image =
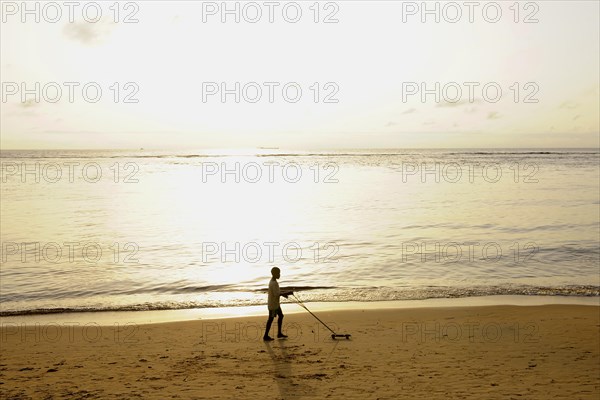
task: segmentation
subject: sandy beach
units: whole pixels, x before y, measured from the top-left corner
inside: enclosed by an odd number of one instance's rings
[[[404,399],[421,398],[550,399],[554,398],[597,399],[600,392],[600,315],[598,306],[547,305],[543,306],[494,306],[340,311],[320,312],[319,316],[336,331],[353,335],[351,340],[332,340],[328,331],[307,313],[286,314],[284,329],[290,338],[267,343],[261,340],[265,317],[246,317],[137,325],[133,323],[105,326],[89,323],[73,326],[46,323],[26,327],[3,321],[1,330],[0,393],[2,399],[172,398],[193,399],[215,398],[308,399]]]

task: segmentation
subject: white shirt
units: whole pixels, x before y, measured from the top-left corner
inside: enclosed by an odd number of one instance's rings
[[[268,292],[268,310],[277,310],[280,306],[280,290],[279,285],[276,279],[272,278],[269,283]]]

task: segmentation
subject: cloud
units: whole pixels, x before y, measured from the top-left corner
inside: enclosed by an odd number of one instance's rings
[[[19,107],[26,108],[39,107],[40,105],[40,103],[35,101],[35,99],[29,99],[24,102],[19,103]]]
[[[86,130],[75,130],[77,131],[71,130],[44,130],[43,133],[48,134],[93,134],[91,135],[105,134],[105,132]]]
[[[99,43],[104,37],[110,34],[115,24],[106,19],[95,23],[81,22],[66,23],[63,31],[66,36],[74,41],[78,41],[86,45],[91,45]]]
[[[598,85],[594,85],[587,90],[583,92],[583,95],[586,96],[592,96],[597,97],[600,92],[600,86]]]
[[[2,117],[17,117],[21,118],[26,117],[33,117],[38,115],[38,112],[41,106],[41,103],[36,102],[35,99],[29,99],[24,102],[12,103],[10,109],[7,108],[6,113],[2,113]]]
[[[20,118],[18,119],[25,117],[33,117],[38,116],[38,112],[31,110],[33,109],[24,109],[26,110],[18,111],[13,111],[6,113],[7,114],[2,116],[4,116],[14,118],[12,117],[17,117],[14,119]]]
[[[454,102],[442,102],[437,104],[436,107],[445,108],[449,108],[462,106],[472,104],[476,104],[481,103],[481,99],[473,99],[473,102],[468,99],[463,99],[465,100],[461,100]]]
[[[171,130],[157,130],[153,131],[145,130],[117,131],[109,131],[87,130],[64,130],[48,129],[43,131],[43,133],[48,134],[64,134],[87,135],[170,135],[184,133],[184,132],[175,131]]]
[[[416,112],[416,110],[415,108],[411,108],[402,112],[401,115],[406,115],[411,114]],[[387,127],[391,127],[397,125],[397,123],[393,121],[390,121],[385,124],[386,129]]]
[[[559,109],[570,109],[570,110],[578,108],[580,105],[581,104],[569,101],[566,101],[560,104]]]

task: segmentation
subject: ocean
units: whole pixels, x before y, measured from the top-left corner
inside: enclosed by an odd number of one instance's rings
[[[263,148],[247,150],[160,151],[156,150],[86,150],[2,151],[0,219],[1,260],[0,275],[0,316],[79,311],[161,310],[267,304],[265,292],[273,265],[281,268],[280,287],[293,289],[304,302],[411,300],[497,295],[562,296],[600,296],[600,152],[596,149],[487,149],[296,151]]]

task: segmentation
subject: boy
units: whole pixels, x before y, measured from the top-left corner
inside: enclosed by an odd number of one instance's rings
[[[274,339],[269,336],[269,334],[273,320],[277,314],[278,318],[278,331],[277,338],[287,338],[287,336],[282,333],[282,321],[284,316],[280,305],[280,301],[279,297],[282,296],[286,298],[293,293],[292,291],[280,293],[279,285],[277,281],[280,277],[280,269],[274,266],[271,270],[272,277],[269,283],[268,294],[268,305],[269,315],[263,340],[266,341],[273,341]]]

